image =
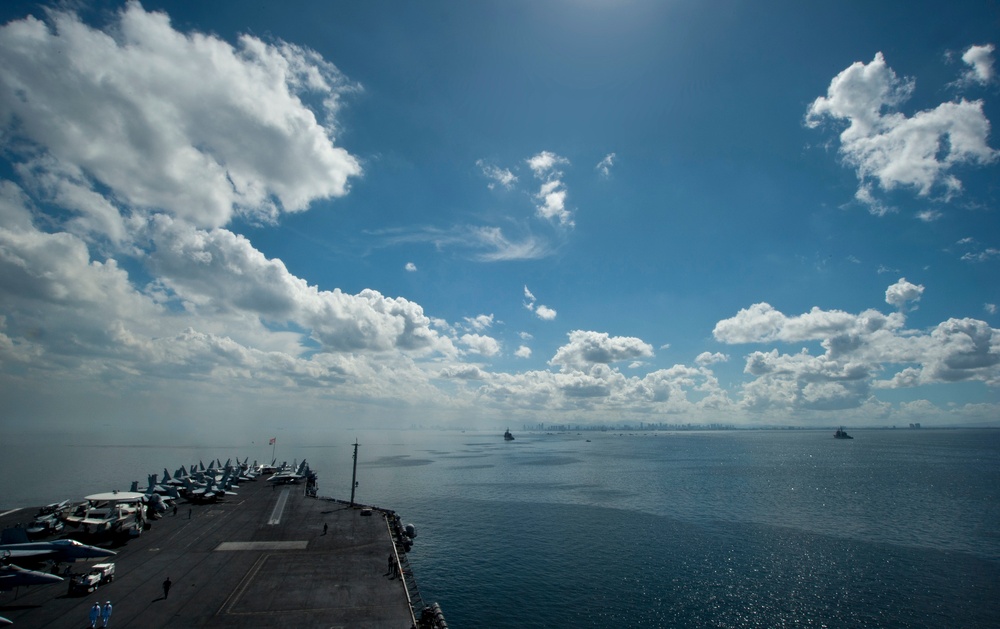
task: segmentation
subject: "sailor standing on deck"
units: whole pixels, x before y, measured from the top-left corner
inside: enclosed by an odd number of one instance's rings
[[[101,613],[101,607],[99,602],[95,602],[91,608],[89,614],[90,625],[91,629],[96,629],[98,619]]]
[[[102,627],[105,629],[109,628],[110,619],[113,609],[110,600],[108,600],[103,608],[101,613],[102,617]]]

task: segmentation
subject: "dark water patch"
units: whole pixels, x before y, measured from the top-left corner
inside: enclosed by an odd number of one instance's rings
[[[544,457],[533,458],[518,461],[518,464],[532,466],[559,466],[576,464],[580,462],[580,460],[576,458],[549,455]]]
[[[960,553],[924,550],[870,543],[765,526],[732,523],[694,524],[639,513],[591,506],[460,501],[448,506],[460,514],[446,530],[425,530],[420,549],[411,556],[425,596],[440,602],[454,626],[527,627],[782,627],[995,627],[1000,615],[1000,565]],[[447,575],[440,571],[435,557],[447,554]]]
[[[384,456],[369,462],[361,464],[367,468],[377,468],[384,467],[388,468],[403,467],[411,467],[429,465],[436,461],[429,459],[411,458],[409,455],[395,455],[391,456]]]

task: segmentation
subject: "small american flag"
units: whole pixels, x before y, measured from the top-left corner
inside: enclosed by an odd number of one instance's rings
[[[276,441],[276,438],[272,437],[269,441],[269,445],[275,445]]]

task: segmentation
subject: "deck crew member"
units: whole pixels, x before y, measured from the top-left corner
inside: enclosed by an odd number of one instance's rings
[[[107,629],[109,626],[113,608],[109,599],[102,609],[101,616],[102,614],[102,628]]]
[[[95,602],[91,608],[89,614],[90,625],[91,629],[96,629],[98,619],[101,613],[101,607],[99,602]]]

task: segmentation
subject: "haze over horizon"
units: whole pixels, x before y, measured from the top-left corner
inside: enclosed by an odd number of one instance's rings
[[[76,434],[270,435],[276,424],[304,434],[318,428],[633,423],[1000,426],[1000,223],[997,212],[1000,154],[992,129],[1000,101],[995,52],[1000,6],[981,3],[794,3],[556,0],[549,2],[300,3],[294,11],[278,4],[137,2],[7,3],[0,7],[0,412],[8,435],[63,430]]]

